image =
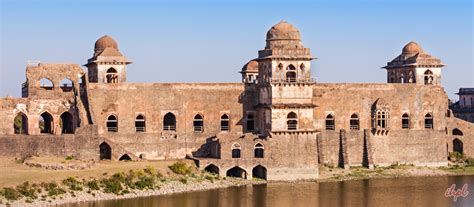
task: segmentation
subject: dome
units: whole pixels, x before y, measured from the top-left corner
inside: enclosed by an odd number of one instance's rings
[[[285,21],[280,21],[280,22],[272,27],[267,33],[267,40],[300,40],[300,33],[298,29],[291,24]]]
[[[416,42],[412,41],[410,42],[406,45],[403,48],[402,53],[405,54],[409,54],[418,53],[422,52],[422,49]]]
[[[257,61],[253,60],[245,64],[243,68],[242,69],[243,72],[258,72],[258,65],[259,65]]]
[[[104,35],[95,42],[95,50],[102,50],[110,47],[118,50],[118,45],[116,41],[111,37],[107,35]]]

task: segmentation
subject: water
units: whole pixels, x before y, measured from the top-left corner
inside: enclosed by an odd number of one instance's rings
[[[301,183],[273,183],[262,185],[236,187],[198,192],[184,193],[171,195],[129,199],[80,203],[65,205],[69,207],[137,207],[148,206],[171,207],[244,207],[257,206],[280,207],[306,206],[323,207],[350,206],[398,207],[411,206],[429,207],[462,206],[474,206],[474,176],[445,176],[443,177],[426,177],[404,178],[376,179],[338,182],[318,183],[307,182]],[[460,189],[464,184],[468,184],[469,195],[454,202],[452,198],[444,197],[445,190],[455,183]]]

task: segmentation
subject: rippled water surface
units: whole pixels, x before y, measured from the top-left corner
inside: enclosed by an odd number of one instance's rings
[[[325,207],[342,206],[369,206],[380,207],[391,206],[395,207],[410,206],[442,207],[447,206],[474,206],[474,176],[453,176],[449,177],[427,177],[405,178],[378,179],[321,183],[306,182],[302,183],[274,183],[263,185],[236,187],[198,192],[184,193],[171,195],[121,200],[89,202],[65,205],[69,207],[137,207],[148,206],[171,207],[221,207],[254,206],[282,207],[303,206]],[[445,198],[445,190],[455,183],[460,189],[464,184],[468,184],[469,195],[454,202],[452,198]]]

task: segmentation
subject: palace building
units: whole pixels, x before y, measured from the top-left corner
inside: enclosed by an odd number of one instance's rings
[[[29,63],[26,68],[26,80],[22,85],[22,98],[7,97],[0,99],[0,155],[5,156],[37,155],[42,156],[74,156],[81,159],[142,160],[193,159],[199,168],[226,176],[280,180],[316,179],[320,165],[338,166],[345,168],[352,166],[374,167],[402,163],[424,166],[447,166],[449,152],[455,151],[474,157],[474,124],[456,118],[448,106],[448,98],[441,82],[444,63],[427,52],[417,43],[411,42],[404,46],[400,54],[382,68],[387,71],[387,83],[318,83],[311,76],[311,64],[315,57],[304,45],[298,29],[283,20],[269,29],[266,35],[266,44],[256,57],[244,65],[241,71],[242,83],[127,83],[127,65],[132,63],[119,48],[119,44],[111,37],[106,35],[96,41],[92,57],[85,64],[87,71],[77,64],[57,64]]]

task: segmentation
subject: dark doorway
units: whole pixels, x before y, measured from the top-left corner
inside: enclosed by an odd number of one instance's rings
[[[460,140],[456,138],[456,139],[453,140],[453,152],[457,152],[461,154],[463,154],[463,142]]]
[[[219,175],[219,168],[213,164],[211,164],[207,166],[204,170],[211,173]]]
[[[104,142],[102,143],[101,143],[99,147],[100,151],[100,160],[111,160],[112,151],[110,146],[105,142]]]
[[[17,134],[27,134],[28,128],[28,120],[26,115],[22,113],[19,113],[14,119],[14,133]]]
[[[40,132],[46,134],[53,134],[53,117],[47,112],[45,112],[41,114],[39,118],[39,124]]]
[[[60,125],[62,129],[62,133],[65,134],[72,134],[74,133],[74,129],[73,116],[68,112],[64,112],[60,117]]]
[[[131,159],[131,157],[127,154],[122,155],[119,159],[119,161],[130,161]]]
[[[247,172],[243,169],[237,166],[235,167],[234,167],[228,170],[226,174],[227,177],[237,177],[246,179],[247,177]]]
[[[252,174],[254,178],[257,178],[266,180],[267,176],[267,169],[264,167],[260,165],[258,165],[252,169]]]
[[[258,143],[255,145],[254,152],[254,157],[257,158],[264,158],[264,148],[262,144]]]

